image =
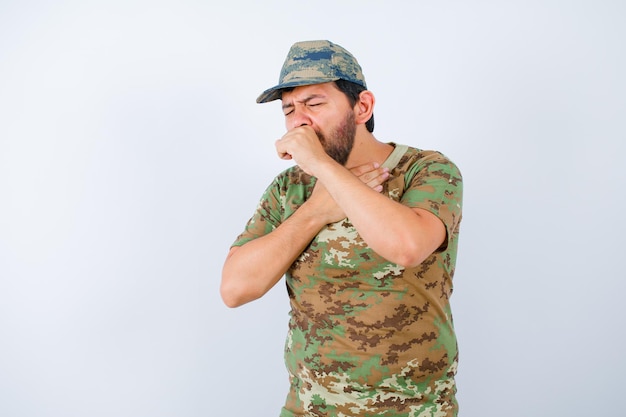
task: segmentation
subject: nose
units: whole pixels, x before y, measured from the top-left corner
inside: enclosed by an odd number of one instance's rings
[[[304,108],[299,108],[299,106],[296,106],[293,111],[289,118],[289,129],[291,129],[302,126],[312,126],[312,121]]]

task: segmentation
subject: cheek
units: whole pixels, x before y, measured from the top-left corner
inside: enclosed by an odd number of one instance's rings
[[[323,118],[314,118],[310,121],[312,121],[312,125],[315,130],[324,134],[324,135],[328,135],[335,131],[340,124],[340,120],[336,120],[333,118]]]

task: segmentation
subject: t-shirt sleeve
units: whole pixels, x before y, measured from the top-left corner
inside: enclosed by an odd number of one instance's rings
[[[461,173],[455,164],[437,151],[415,162],[407,172],[405,178],[405,189],[400,202],[412,208],[419,208],[424,209],[436,215],[444,223],[447,233],[447,240],[440,249],[444,249],[457,234],[462,215],[462,196],[463,190]]]
[[[280,198],[280,187],[276,179],[265,191],[262,196],[253,215],[248,221],[243,232],[239,235],[231,246],[241,246],[252,240],[265,235],[276,229],[282,221]]]

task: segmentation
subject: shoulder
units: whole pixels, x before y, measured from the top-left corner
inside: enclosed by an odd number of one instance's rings
[[[405,154],[403,159],[414,163],[416,162],[424,164],[429,163],[448,163],[453,164],[450,158],[440,151],[436,150],[425,150],[409,146],[405,146],[406,150]]]
[[[419,171],[443,171],[455,176],[460,179],[461,175],[459,168],[451,159],[441,152],[436,150],[426,150],[404,145],[405,151],[398,163],[397,167],[402,171],[415,174]],[[403,145],[395,145],[399,146]]]
[[[264,195],[265,199],[274,199],[288,214],[296,210],[309,196],[315,184],[315,178],[305,172],[296,165],[286,169],[277,175],[267,189]]]
[[[288,168],[278,174],[274,179],[274,184],[279,184],[284,186],[291,185],[310,185],[313,181],[313,177],[308,174],[302,170],[299,166],[295,165]]]

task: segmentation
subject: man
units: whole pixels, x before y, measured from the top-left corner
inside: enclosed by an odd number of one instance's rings
[[[256,211],[231,248],[224,265],[220,292],[225,303],[232,308],[261,297],[285,275],[291,309],[285,356],[291,387],[280,417],[309,416],[457,416],[455,376],[458,356],[449,301],[451,294],[461,216],[462,180],[457,167],[442,154],[379,141],[373,135],[374,95],[367,89],[360,65],[347,50],[329,41],[309,41],[293,44],[283,65],[278,84],[262,93],[256,101],[260,103],[281,99],[288,132],[274,144],[279,157],[295,161],[296,165],[279,174],[265,192]]]

